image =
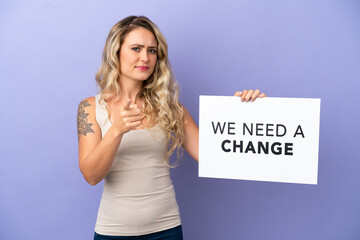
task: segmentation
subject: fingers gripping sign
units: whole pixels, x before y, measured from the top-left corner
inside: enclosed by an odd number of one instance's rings
[[[126,102],[121,109],[119,116],[116,120],[115,118],[115,124],[119,131],[123,134],[140,126],[141,126],[142,119],[140,110],[136,104],[131,104],[131,100],[127,98]]]
[[[261,98],[266,97],[266,95],[265,93],[261,93],[259,89],[257,89],[254,91],[250,89],[250,90],[237,91],[234,95],[235,96],[240,97],[241,101],[244,102],[244,101],[247,102],[252,101],[253,103],[256,99],[257,98]]]

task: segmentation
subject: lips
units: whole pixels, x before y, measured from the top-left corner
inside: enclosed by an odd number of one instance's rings
[[[142,71],[145,71],[149,69],[149,67],[147,66],[136,66],[136,68]]]

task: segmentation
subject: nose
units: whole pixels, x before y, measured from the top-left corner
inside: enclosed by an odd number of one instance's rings
[[[143,62],[147,62],[149,61],[148,52],[145,48],[143,49],[142,50],[140,54],[140,61]]]

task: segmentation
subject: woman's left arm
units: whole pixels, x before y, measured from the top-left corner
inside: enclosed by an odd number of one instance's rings
[[[185,139],[183,144],[183,148],[187,151],[192,158],[198,162],[199,156],[199,129],[192,117],[188,111],[183,105],[184,114],[183,121],[184,125]],[[253,102],[257,98],[261,98],[266,97],[266,94],[262,93],[261,94],[258,89],[254,91],[252,90],[248,90],[238,91],[233,95],[241,98],[241,101],[245,101],[247,102],[251,101]]]
[[[192,117],[188,111],[184,106],[182,106],[184,111],[183,121],[184,129],[184,135],[185,139],[184,140],[183,147],[189,154],[192,158],[198,162],[199,150],[199,129]]]

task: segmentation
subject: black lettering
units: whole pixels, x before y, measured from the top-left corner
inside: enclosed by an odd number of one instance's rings
[[[301,125],[298,125],[298,126],[295,133],[293,137],[294,137],[295,139],[296,135],[301,135],[303,139],[304,137],[305,139],[305,137],[302,130]]]
[[[277,137],[281,137],[285,135],[286,133],[286,127],[285,126],[281,124],[277,124],[276,127],[276,135]],[[279,132],[279,127],[282,127],[283,128],[283,132],[281,135]]]
[[[271,149],[272,153],[276,155],[280,155],[282,152],[281,144],[280,142],[276,142],[271,145]],[[275,151],[275,146],[280,146],[276,149]]]
[[[231,141],[229,140],[224,140],[221,145],[223,151],[225,152],[229,152],[232,150],[230,149],[226,149],[225,147],[225,143],[231,143]]]
[[[215,128],[214,123],[213,121],[212,123],[214,134],[217,134],[218,129],[220,129],[221,134],[223,134],[225,127],[225,121],[223,124],[222,129],[220,124],[218,121],[217,124]]]
[[[261,133],[259,133],[259,131],[263,131],[263,128],[259,128],[261,127],[265,124],[259,123],[257,123],[256,126],[256,136],[263,136],[263,134]]]
[[[249,142],[244,153],[248,153],[246,152],[251,151],[254,153],[256,153],[255,149],[252,143],[252,141],[249,141]]]
[[[245,122],[243,125],[243,135],[245,135],[245,127],[251,136],[253,133],[253,123],[251,123],[251,131],[246,124]]]
[[[234,130],[236,128],[229,125],[233,125],[236,123],[232,122],[229,122],[228,125],[228,134],[231,135],[235,135],[235,133],[234,132],[230,132],[230,130]]]
[[[261,150],[266,154],[268,154],[269,150],[269,142],[265,142],[266,146],[264,146],[263,142],[258,142],[258,152],[260,155],[261,151]]]
[[[292,145],[293,147],[293,143],[285,143],[285,147],[284,154],[287,155],[293,155],[292,150],[293,150]]]
[[[269,127],[271,126],[274,126],[274,124],[266,124],[266,136],[274,136],[274,135],[269,133],[269,132],[275,130]]]
[[[239,145],[236,144],[236,140],[233,140],[233,152],[236,152],[236,148],[239,148],[240,149],[240,153],[242,153],[243,147],[243,140],[242,142],[241,140]]]

